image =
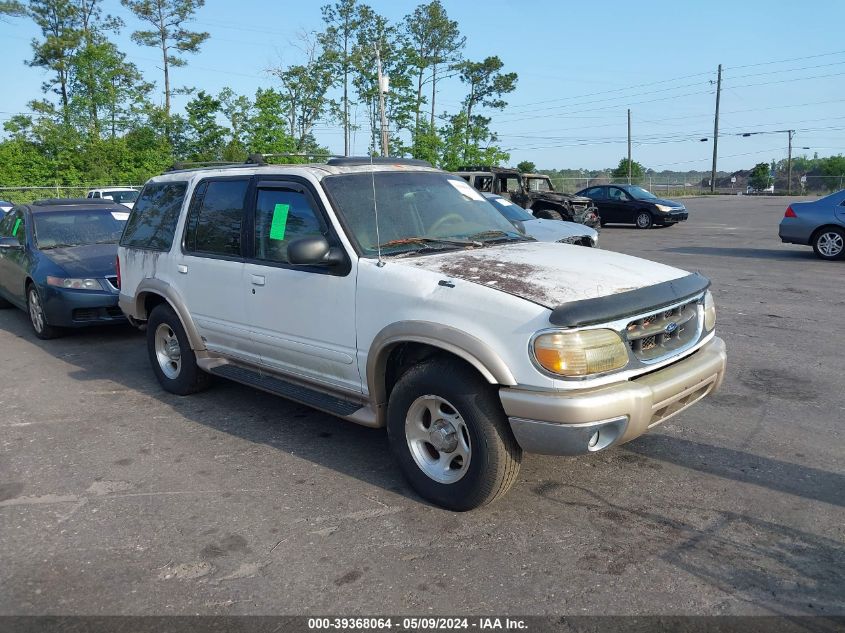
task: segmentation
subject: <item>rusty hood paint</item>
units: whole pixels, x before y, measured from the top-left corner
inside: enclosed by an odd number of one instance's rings
[[[520,244],[510,244],[407,258],[394,262],[443,275],[444,279],[459,279],[481,285],[517,296],[551,309],[567,302],[599,297],[632,290],[686,276],[686,271],[647,260],[609,251],[562,244],[532,242]]]

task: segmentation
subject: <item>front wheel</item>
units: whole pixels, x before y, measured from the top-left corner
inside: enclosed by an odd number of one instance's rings
[[[651,214],[647,211],[639,211],[635,219],[635,223],[638,229],[648,229],[652,227],[653,223],[653,219]]]
[[[395,385],[388,402],[388,434],[392,451],[403,473],[414,489],[423,497],[450,510],[465,511],[490,503],[507,492],[516,480],[521,460],[522,452],[512,433],[495,389],[469,368],[447,358],[428,360],[409,369]]]
[[[41,298],[36,286],[32,283],[27,289],[27,306],[31,324],[36,337],[43,340],[48,340],[61,336],[62,332],[59,328],[52,326],[48,323]]]
[[[553,209],[541,209],[536,211],[532,211],[535,216],[540,219],[558,220],[559,221],[564,219],[561,213]]]
[[[166,391],[179,395],[189,395],[205,389],[210,383],[211,377],[198,367],[195,354],[191,347],[181,322],[172,308],[166,304],[160,304],[154,308],[149,318],[147,329],[147,345],[149,358],[159,383]]]
[[[842,258],[845,254],[845,231],[834,227],[830,227],[819,232],[813,240],[813,248],[816,255],[820,258],[826,260],[834,260]]]

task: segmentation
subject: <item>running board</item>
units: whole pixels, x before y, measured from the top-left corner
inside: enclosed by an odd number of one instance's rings
[[[270,375],[261,373],[231,364],[224,364],[207,370],[212,374],[244,384],[333,414],[342,417],[349,417],[366,406],[358,402],[348,400],[276,378]]]

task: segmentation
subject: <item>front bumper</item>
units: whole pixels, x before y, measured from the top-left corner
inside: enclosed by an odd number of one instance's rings
[[[126,323],[126,318],[118,305],[118,295],[114,293],[105,291],[92,291],[72,290],[43,285],[41,289],[45,314],[47,321],[50,325],[61,327],[82,327],[96,325]]]
[[[632,440],[721,387],[726,367],[726,353],[724,341],[715,337],[691,356],[653,372],[623,383],[576,392],[531,391],[517,388],[500,388],[500,397],[515,437],[525,452],[555,455],[576,455],[597,451]]]
[[[674,211],[658,215],[656,219],[658,224],[671,224],[688,220],[688,210],[683,210],[681,211]]]

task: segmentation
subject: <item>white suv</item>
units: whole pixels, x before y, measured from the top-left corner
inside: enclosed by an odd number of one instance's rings
[[[333,159],[322,165],[248,165],[176,171],[151,179],[142,190],[119,246],[120,305],[133,322],[146,324],[148,352],[156,375],[164,389],[183,396],[207,387],[210,373],[257,387],[366,426],[386,427],[393,453],[406,477],[422,496],[450,509],[469,510],[503,495],[515,481],[523,451],[559,455],[597,452],[633,439],[720,387],[725,371],[725,345],[714,333],[715,310],[706,278],[671,267],[607,251],[535,241],[520,234],[484,197],[460,178],[408,159]]]

